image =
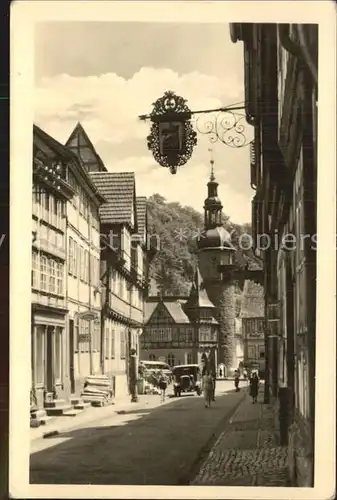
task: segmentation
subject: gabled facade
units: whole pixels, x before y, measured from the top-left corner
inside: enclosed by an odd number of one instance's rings
[[[146,304],[145,324],[144,333],[141,340],[141,359],[146,360],[160,360],[165,361],[171,366],[182,364],[196,363],[201,364],[203,356],[211,353],[215,369],[217,362],[218,332],[218,322],[214,319],[215,307],[210,301],[205,290],[202,286],[200,273],[197,269],[189,297],[180,297],[166,296],[148,297]]]
[[[67,284],[67,297],[69,313],[69,346],[70,382],[71,394],[80,394],[86,377],[100,372],[100,354],[101,350],[100,334],[101,295],[100,282],[100,233],[99,208],[104,199],[98,191],[82,163],[81,157],[73,153],[77,160],[70,164],[67,173],[68,181],[75,193],[72,199],[67,205],[67,247],[68,261]]]
[[[107,170],[102,160],[93,145],[90,139],[81,124],[77,122],[77,124],[67,141],[65,145],[81,159],[82,164],[87,172],[103,172],[107,171]]]

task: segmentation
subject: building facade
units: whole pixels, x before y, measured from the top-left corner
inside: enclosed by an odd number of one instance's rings
[[[148,297],[146,304],[146,311],[144,333],[141,340],[141,359],[146,360],[153,360],[166,361],[171,367],[182,364],[201,364],[205,355],[211,360],[213,369],[216,371],[218,346],[218,323],[215,319],[215,305],[211,303],[203,286],[200,273],[197,269],[189,296],[185,297],[162,296]]]
[[[261,286],[251,281],[247,280],[244,285],[242,303],[240,315],[242,322],[242,333],[244,345],[244,359],[243,363],[246,368],[259,370],[260,378],[265,378],[265,327],[264,304],[264,292]]]
[[[314,25],[284,24],[235,24],[230,27],[233,42],[241,40],[244,46],[245,64],[246,116],[255,131],[254,154],[251,166],[251,185],[256,191],[252,205],[252,222],[256,243],[259,234],[267,234],[273,243],[263,252],[265,276],[265,305],[267,318],[266,339],[266,401],[273,400],[279,412],[281,441],[289,444],[290,472],[293,481],[299,486],[312,486],[314,476],[315,369],[316,323],[316,264],[317,142],[317,119],[318,27]]]
[[[32,298],[31,359],[32,403],[39,408],[43,408],[46,401],[67,395],[69,388],[67,384],[69,373],[65,364],[67,357],[67,258],[67,238],[66,205],[75,193],[67,182],[66,171],[73,158],[61,144],[54,140],[38,127],[34,125],[33,132],[33,188],[32,211],[32,265],[31,276]]]
[[[147,292],[148,281],[147,281],[149,261],[155,253],[155,248],[148,247],[147,228],[147,215],[146,200],[143,196],[137,199],[134,173],[93,172],[91,176],[97,187],[108,201],[100,209],[101,227],[101,277],[103,285],[102,304],[102,352],[101,363],[103,372],[113,379],[116,397],[128,394],[130,390],[130,369],[129,360],[133,350],[139,355],[139,339],[143,332],[144,316],[144,303]]]

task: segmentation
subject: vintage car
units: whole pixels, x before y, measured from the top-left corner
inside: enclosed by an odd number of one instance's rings
[[[169,385],[172,380],[172,372],[170,367],[167,363],[159,361],[152,361],[142,360],[139,364],[139,375],[144,377],[147,379],[151,378],[151,376],[156,376],[159,372],[164,374],[167,377]]]
[[[189,393],[196,392],[199,396],[201,393],[201,376],[200,369],[199,365],[195,364],[189,364],[187,365],[179,365],[172,368],[173,380],[174,396],[181,396],[182,393]]]

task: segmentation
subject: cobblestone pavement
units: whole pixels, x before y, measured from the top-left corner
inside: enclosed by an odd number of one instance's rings
[[[274,424],[274,415],[271,407],[261,403],[253,404],[247,394],[245,398],[216,442],[191,485],[234,486],[288,486],[287,463],[287,447],[278,446],[278,436]],[[263,392],[259,393],[259,401],[263,401]]]

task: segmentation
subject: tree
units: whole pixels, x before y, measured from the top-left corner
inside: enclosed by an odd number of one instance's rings
[[[152,262],[150,270],[150,278],[154,279],[163,294],[170,295],[185,295],[189,293],[197,264],[197,235],[204,229],[204,218],[202,214],[188,206],[183,206],[177,202],[167,202],[165,198],[157,193],[148,198],[148,227],[150,235],[157,235],[160,242],[160,250]],[[248,264],[252,266],[261,266],[260,261],[254,254],[253,250],[249,248],[251,243],[249,223],[242,226],[231,222],[228,216],[223,214],[223,224],[232,235],[233,244],[237,249],[235,256],[236,264],[243,268]]]

